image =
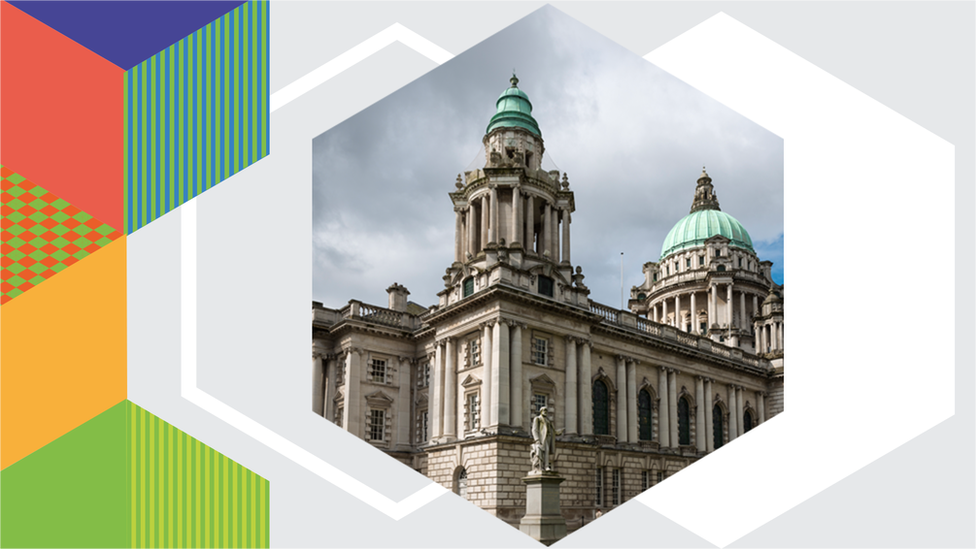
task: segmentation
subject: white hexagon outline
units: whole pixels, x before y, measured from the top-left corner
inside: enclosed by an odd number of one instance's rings
[[[892,419],[892,409],[872,406],[881,399],[864,398],[845,406],[818,406],[830,388],[804,382],[823,380],[822,372],[806,368],[815,359],[801,353],[818,349],[804,345],[804,326],[816,323],[796,313],[804,311],[803,295],[791,299],[796,343],[791,357],[790,410],[758,429],[636,499],[718,546],[725,546],[953,414],[952,344],[942,346],[934,367],[921,380],[904,366],[903,346],[877,349],[898,364],[904,381],[884,363],[858,368],[859,382],[867,375],[881,381],[866,387],[885,390],[883,397],[911,395],[921,404],[893,416],[905,424],[878,424],[877,437],[859,437],[857,430],[836,428],[851,414],[860,419]],[[789,212],[790,185],[817,184],[817,170],[793,171],[826,149],[836,155],[819,158],[821,165],[837,160],[846,169],[836,184],[849,184],[852,177],[904,184],[921,175],[952,196],[952,146],[724,14],[718,14],[644,57],[786,139],[786,199]],[[446,492],[435,482],[396,503],[197,388],[195,352],[196,321],[195,202],[182,207],[181,270],[182,396],[396,520]],[[290,97],[272,103],[275,109],[397,40],[439,63],[436,46],[397,23],[277,93],[289,90]],[[804,232],[789,229],[798,225],[790,213],[785,224],[792,243],[786,248],[790,267],[803,266],[802,256],[790,252],[803,247]],[[810,448],[810,433],[839,437],[845,452]],[[849,130],[853,120],[862,125],[828,145],[824,139],[841,128]],[[866,197],[876,203],[901,205],[902,195]],[[909,206],[927,211],[940,205],[930,196]],[[840,145],[858,145],[860,165],[853,163]],[[720,482],[723,490],[703,496],[700,486]],[[791,287],[804,286],[802,269],[799,276],[791,275]],[[952,254],[952,239],[943,239],[939,250]],[[851,137],[875,137],[871,142],[851,143]],[[836,345],[851,355],[857,356],[856,348]],[[942,217],[951,234],[952,216]],[[866,300],[885,311],[884,302]],[[951,317],[952,309],[935,311]],[[866,162],[880,157],[888,163]],[[826,419],[841,420],[825,427]],[[858,386],[858,393],[871,393]],[[845,461],[828,461],[839,456]]]

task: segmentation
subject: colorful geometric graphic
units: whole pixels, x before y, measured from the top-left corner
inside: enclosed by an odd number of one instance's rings
[[[268,154],[269,144],[268,105],[268,3],[244,4],[126,72],[124,80],[125,176],[125,230],[129,234]]]
[[[4,166],[0,165],[0,230],[0,280],[0,304],[4,304],[122,236],[118,231]]]
[[[269,547],[269,482],[130,401],[123,401],[0,473],[2,484],[1,547]]]

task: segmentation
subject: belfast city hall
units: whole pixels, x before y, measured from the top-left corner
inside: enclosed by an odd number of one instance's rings
[[[312,302],[313,411],[514,526],[526,512],[526,488],[521,479],[529,471],[530,421],[545,406],[557,430],[555,464],[564,480],[559,499],[569,530],[579,527],[783,411],[784,355],[784,289],[771,278],[772,263],[758,258],[746,228],[721,208],[709,174],[687,180],[690,213],[674,212],[675,223],[663,242],[660,258],[643,264],[644,283],[632,288],[625,310],[590,301],[582,269],[571,261],[571,225],[576,203],[566,174],[542,169],[544,143],[528,97],[514,76],[498,100],[484,137],[484,166],[461,174],[447,194],[455,212],[454,262],[445,271],[437,303],[426,308],[408,300],[408,288],[393,282],[385,307],[352,300],[336,309]]]

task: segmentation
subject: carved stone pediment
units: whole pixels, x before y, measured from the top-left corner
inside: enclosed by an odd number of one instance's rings
[[[482,381],[475,376],[468,374],[461,384],[461,385],[466,388],[476,387],[481,385]]]
[[[394,401],[392,397],[388,396],[383,390],[377,390],[365,396],[367,403],[374,406],[387,407],[391,405]]]
[[[548,388],[555,389],[556,384],[549,376],[545,374],[540,375],[529,379],[531,385],[534,387],[544,387]]]

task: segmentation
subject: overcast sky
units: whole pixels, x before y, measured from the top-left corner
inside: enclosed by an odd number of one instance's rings
[[[313,299],[335,309],[354,299],[385,307],[387,287],[395,281],[409,288],[410,300],[425,306],[437,303],[436,293],[444,288],[441,276],[453,260],[455,219],[449,194],[459,172],[483,166],[482,139],[499,94],[507,88],[513,68],[517,71],[520,88],[528,94],[545,143],[544,167],[567,172],[577,208],[572,218],[572,263],[581,266],[593,300],[620,307],[620,253],[624,251],[624,284],[627,289],[643,282],[642,263],[659,260],[662,243],[670,228],[688,213],[703,164],[711,177],[722,210],[739,220],[749,232],[760,259],[773,261],[774,280],[783,284],[783,140],[553,8],[545,7],[493,36],[323,134],[313,141]]]

